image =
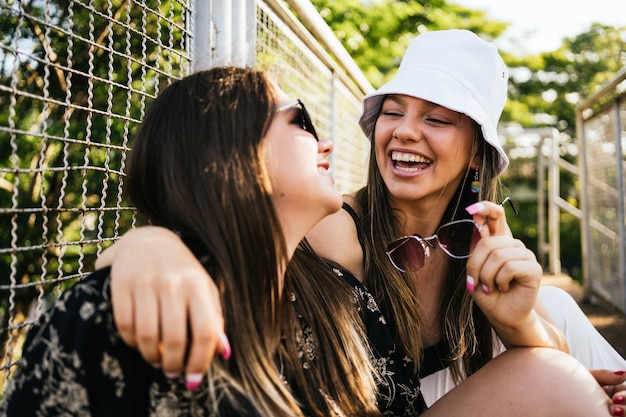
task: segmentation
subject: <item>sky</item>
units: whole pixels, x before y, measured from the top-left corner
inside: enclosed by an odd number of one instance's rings
[[[595,22],[621,27],[626,25],[626,0],[472,0],[452,0],[449,2],[460,4],[469,8],[487,12],[487,16],[493,19],[509,22],[510,24],[502,39],[497,41],[500,47],[519,54],[550,51],[559,48],[563,37],[576,35],[587,31],[591,24]]]

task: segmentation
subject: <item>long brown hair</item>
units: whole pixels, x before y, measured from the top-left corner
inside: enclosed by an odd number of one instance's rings
[[[386,244],[401,235],[393,211],[388,202],[386,187],[377,165],[374,138],[372,133],[367,185],[358,191],[355,196],[356,208],[363,220],[362,239],[364,246],[364,274],[367,283],[384,314],[392,321],[397,342],[419,369],[423,348],[421,340],[423,325],[420,319],[421,311],[410,276],[399,271],[389,262],[385,252]],[[491,325],[481,311],[475,305],[465,287],[466,273],[466,260],[455,260],[448,257],[444,273],[446,282],[440,312],[444,328],[443,340],[451,353],[447,361],[451,366],[452,374],[457,381],[475,372],[493,357],[493,343]],[[480,199],[495,201],[498,181],[498,153],[493,147],[485,142],[479,126],[474,122],[474,139],[471,158],[478,154],[481,160],[480,174],[481,188],[479,194],[471,193],[470,186],[474,171],[468,167],[463,180],[446,208],[441,224],[468,216],[462,209]]]
[[[359,406],[373,401],[366,395],[373,391],[367,387],[372,376],[357,372],[357,388],[367,388],[367,394],[345,394],[346,387],[334,387],[332,380],[324,380],[324,371],[344,360],[351,366],[366,368],[356,362],[367,355],[362,337],[353,331],[347,343],[358,351],[355,357],[339,358],[321,357],[316,360],[315,377],[309,385],[301,383],[308,379],[297,357],[298,318],[290,293],[304,300],[318,295],[306,291],[299,293],[293,288],[292,273],[279,276],[287,260],[284,238],[267,186],[269,182],[262,164],[262,138],[266,135],[277,108],[275,85],[262,73],[253,69],[228,66],[215,68],[193,74],[168,86],[152,104],[134,140],[128,170],[129,195],[140,213],[153,224],[177,231],[188,241],[199,242],[203,250],[200,258],[220,290],[225,322],[225,331],[231,341],[232,355],[229,361],[215,359],[209,372],[209,395],[212,407],[218,408],[218,395],[225,396],[236,407],[245,396],[263,415],[303,416],[303,409],[314,415],[330,415],[332,411],[343,412],[344,405],[335,399],[360,399]],[[337,325],[320,306],[308,319],[316,318],[327,332],[317,331],[312,337],[325,347],[322,336],[355,327],[347,315]],[[296,360],[286,360],[284,369],[279,369],[279,351]],[[284,380],[296,382],[298,401]],[[314,276],[300,274],[309,289]],[[345,371],[345,366],[327,374],[331,376]],[[333,310],[342,310],[341,304]]]
[[[305,342],[305,352],[300,348],[298,354],[304,357],[301,359],[295,354],[299,347],[285,343],[286,351],[285,360],[290,363],[289,367],[303,370],[302,359],[306,361],[305,372],[294,373],[292,381],[295,390],[304,392],[303,396],[312,396],[305,402],[316,404],[317,411],[312,415],[323,416],[335,415],[356,416],[381,416],[376,401],[376,371],[371,360],[372,356],[362,320],[357,311],[357,296],[354,289],[334,272],[331,266],[318,256],[304,239],[300,245],[288,267],[287,273],[292,276],[295,289],[294,302],[299,320],[305,325],[298,328],[298,337],[302,340],[314,342],[314,347]],[[308,386],[317,386],[321,388],[317,391],[302,389]],[[303,330],[310,332],[310,338],[303,334]],[[328,408],[330,399],[335,406]]]

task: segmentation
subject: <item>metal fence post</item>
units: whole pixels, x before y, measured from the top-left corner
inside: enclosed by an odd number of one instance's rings
[[[559,133],[556,129],[552,129],[551,140],[551,155],[549,159],[549,202],[548,206],[549,226],[550,258],[550,272],[555,275],[561,274],[560,245],[560,211],[557,202],[560,196],[560,175],[558,161],[560,157],[559,152]]]
[[[618,269],[621,282],[623,288],[622,311],[626,312],[626,236],[625,205],[626,203],[624,194],[626,191],[624,179],[624,151],[622,147],[621,131],[622,129],[620,115],[621,100],[619,98],[614,101],[615,129],[616,178],[616,187],[618,191],[617,196],[617,212],[618,218],[623,220],[618,222],[619,243],[621,241],[621,249],[619,252],[619,264]]]
[[[212,49],[214,48],[215,30],[211,17],[212,0],[195,0],[194,4],[196,15],[192,23],[193,43],[193,71],[196,71],[209,68],[211,64]]]

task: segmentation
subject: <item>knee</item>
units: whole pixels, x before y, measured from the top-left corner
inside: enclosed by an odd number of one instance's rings
[[[551,387],[550,389],[564,388],[576,382],[581,387],[591,383],[594,387],[598,385],[596,381],[584,366],[580,362],[570,355],[558,350],[549,348],[515,348],[505,352],[509,357],[502,355],[506,362],[502,365],[507,368],[514,367],[518,378],[525,380],[528,384]]]

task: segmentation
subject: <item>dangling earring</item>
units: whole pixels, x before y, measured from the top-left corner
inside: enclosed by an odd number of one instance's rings
[[[472,193],[479,193],[480,189],[479,173],[479,169],[477,167],[475,171],[474,179],[471,183],[471,186],[470,186]]]

